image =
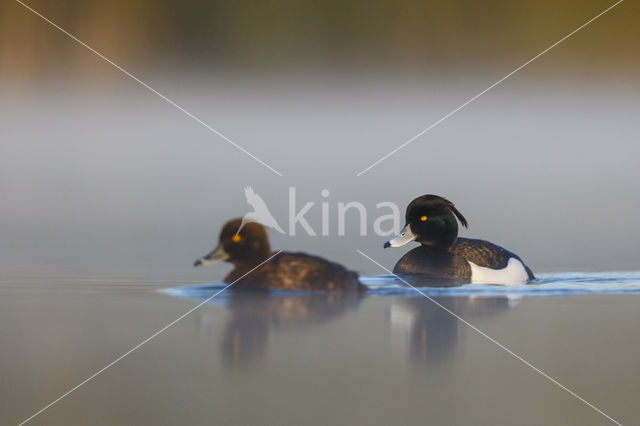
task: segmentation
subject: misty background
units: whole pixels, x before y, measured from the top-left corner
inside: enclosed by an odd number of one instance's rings
[[[272,247],[316,253],[368,274],[385,273],[355,252],[358,248],[389,267],[409,248],[382,250],[384,239],[371,233],[378,202],[393,201],[403,209],[414,197],[430,192],[450,198],[469,220],[470,228],[461,235],[487,239],[518,253],[536,272],[638,269],[639,153],[639,5],[627,0],[361,177],[356,174],[605,9],[614,2],[431,2],[297,1],[233,2],[192,0],[184,2],[29,1],[29,5],[279,171],[278,176],[113,67],[14,1],[0,2],[0,268],[7,274],[31,271],[48,273],[129,274],[153,270],[189,280],[220,281],[229,266],[193,270],[191,263],[214,246],[222,223],[249,211],[242,189],[249,184],[263,197],[281,226],[288,222],[288,186],[297,187],[298,208],[308,201],[317,203],[306,217],[318,232],[321,227],[321,201],[330,202],[330,237],[308,237],[300,228],[295,238],[271,232]],[[368,208],[369,236],[360,237],[357,214],[351,211],[344,238],[337,235],[337,202],[362,201]]]

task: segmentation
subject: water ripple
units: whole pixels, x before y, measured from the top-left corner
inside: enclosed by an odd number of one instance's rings
[[[420,288],[421,293],[435,297],[453,296],[470,297],[538,297],[565,296],[585,294],[640,294],[640,271],[632,272],[580,273],[569,273],[540,274],[537,280],[527,284],[506,286],[502,285],[472,284],[450,287],[425,286]],[[361,281],[369,287],[367,294],[381,296],[422,297],[420,293],[403,283],[392,275],[379,275],[375,276],[361,276]],[[202,284],[171,287],[160,291],[176,297],[205,300],[224,287],[224,284]],[[315,292],[301,291],[288,291],[280,290],[269,293],[273,297],[289,297],[297,295],[303,296]],[[224,303],[227,297],[224,292],[215,298]]]

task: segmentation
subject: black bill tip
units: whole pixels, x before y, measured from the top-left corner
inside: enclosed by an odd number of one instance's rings
[[[391,246],[391,243],[388,241],[384,243],[383,248],[387,248]]]
[[[198,259],[194,262],[193,266],[196,267],[200,266],[204,263],[200,260],[202,259]]]

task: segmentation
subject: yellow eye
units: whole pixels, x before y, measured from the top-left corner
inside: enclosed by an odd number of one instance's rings
[[[242,239],[242,238],[239,234],[234,234],[232,237],[232,241],[238,243],[236,242],[240,242]]]
[[[426,220],[428,219],[426,215],[424,216],[423,216],[419,219],[424,222],[424,221],[428,221]]]

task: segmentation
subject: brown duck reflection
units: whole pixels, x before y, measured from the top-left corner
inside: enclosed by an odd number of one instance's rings
[[[467,327],[454,316],[425,297],[413,297],[404,299],[399,299],[390,305],[389,318],[395,345],[405,347],[408,353],[408,357],[412,364],[421,366],[439,364],[452,359],[455,355],[459,327]],[[447,297],[434,299],[440,304],[471,323],[476,319],[495,315],[506,311],[519,303],[519,299],[503,297]]]
[[[263,292],[237,291],[230,296],[228,307],[231,315],[225,326],[221,347],[222,358],[227,367],[240,369],[256,364],[264,358],[270,334],[273,329],[286,329],[322,323],[340,317],[348,311],[357,307],[364,295],[353,292],[341,292],[315,293],[278,297]]]

